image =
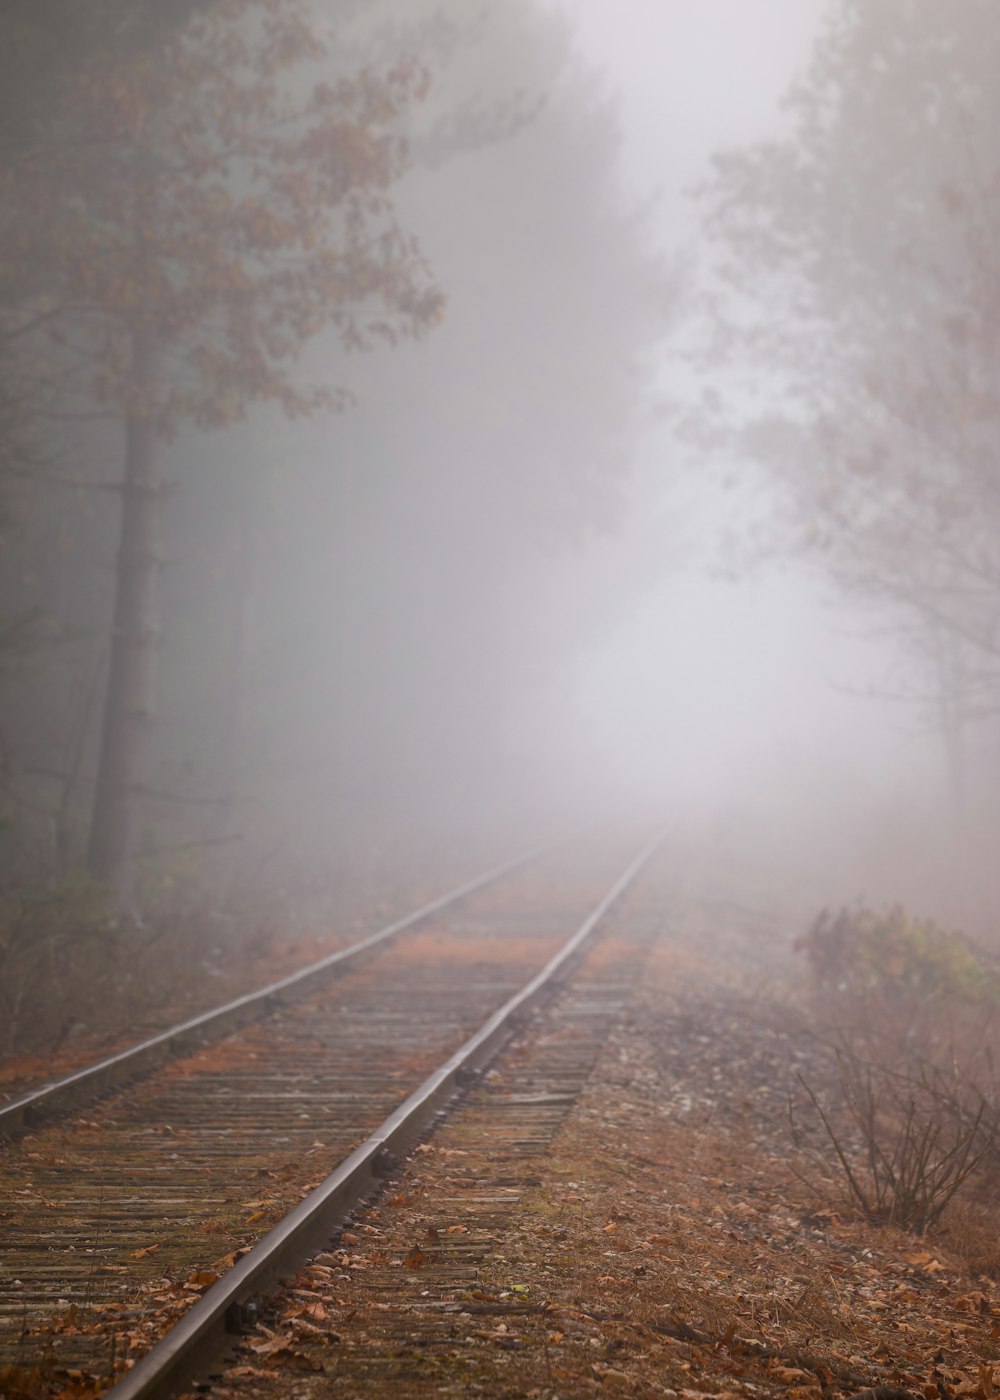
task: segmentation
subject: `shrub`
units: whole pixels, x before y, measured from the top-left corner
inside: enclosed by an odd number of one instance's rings
[[[837,1056],[843,1127],[834,1125],[833,1117],[804,1079],[800,1080],[820,1119],[845,1178],[851,1198],[867,1219],[877,1223],[891,1223],[921,1234],[936,1223],[956,1193],[984,1159],[990,1149],[981,1132],[985,1106],[968,1122],[958,1102],[942,1100],[920,1084],[910,1083],[843,1051]]]
[[[993,1051],[1000,1009],[1000,974],[963,934],[947,931],[896,906],[882,913],[859,907],[821,914],[795,946],[808,960],[812,985],[811,1022],[830,1059],[829,1089],[822,1097],[810,1083],[801,1082],[858,1209],[869,1219],[894,1223],[921,1233],[934,1224],[965,1181],[982,1165],[1000,1166],[996,1134],[1000,1119]],[[793,1120],[793,1130],[801,1141],[801,1126]]]
[[[807,934],[794,945],[805,954],[815,981],[828,995],[868,999],[874,996],[897,1003],[923,1003],[930,1000],[955,1001],[1000,1006],[1000,971],[987,965],[970,940],[962,933],[943,930],[931,921],[914,918],[898,903],[882,913],[862,908],[822,911]]]

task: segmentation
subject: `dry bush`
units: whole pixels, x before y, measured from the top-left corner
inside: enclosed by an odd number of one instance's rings
[[[825,1093],[802,1080],[807,1102],[822,1125],[828,1157],[831,1150],[855,1205],[870,1220],[891,1222],[920,1233],[935,1225],[965,1182],[977,1174],[1000,1175],[997,1080],[994,1053],[1000,1019],[1000,975],[963,935],[949,933],[896,907],[882,914],[862,909],[822,914],[797,947],[806,954],[812,975],[811,1014],[814,1030],[828,1057],[829,1076]],[[794,1133],[803,1142],[802,1122],[792,1113]]]
[[[983,1162],[989,1149],[981,1134],[982,1111],[969,1123],[955,1105],[928,1093],[922,1085],[841,1049],[837,1054],[840,1096],[839,1113],[824,1106],[816,1092],[802,1079],[808,1098],[819,1117],[845,1178],[851,1198],[867,1219],[877,1223],[890,1223],[921,1234],[936,1223],[961,1186]]]

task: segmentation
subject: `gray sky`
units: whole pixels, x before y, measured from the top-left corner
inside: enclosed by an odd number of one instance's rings
[[[642,195],[662,186],[666,203],[676,210],[677,196],[704,173],[706,157],[717,147],[770,135],[781,128],[780,97],[805,59],[829,0],[613,0],[557,0],[576,25],[581,51],[619,94],[629,180]]]

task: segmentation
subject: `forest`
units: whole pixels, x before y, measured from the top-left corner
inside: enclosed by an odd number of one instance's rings
[[[214,946],[223,965],[256,940],[307,935],[351,889],[361,902],[436,851],[445,870],[469,835],[491,851],[510,822],[541,832],[580,808],[698,804],[699,770],[740,719],[735,705],[656,730],[655,704],[681,691],[696,657],[648,628],[640,646],[662,651],[663,690],[631,740],[629,710],[602,719],[633,752],[627,782],[595,751],[579,701],[581,665],[629,622],[642,589],[672,577],[689,513],[710,539],[711,565],[746,581],[778,559],[825,589],[876,642],[842,683],[864,705],[895,715],[891,771],[846,776],[817,835],[840,851],[844,829],[885,846],[889,872],[842,879],[910,899],[896,872],[935,869],[913,896],[983,931],[995,909],[992,845],[998,578],[992,372],[998,324],[991,211],[997,196],[993,62],[997,40],[989,4],[835,4],[785,100],[780,134],[719,149],[692,195],[697,252],[663,232],[663,215],[625,180],[619,100],[578,44],[571,15],[524,0],[502,6],[243,0],[70,5],[17,1],[4,12],[2,292],[0,735],[3,993],[11,1047],[42,983],[64,983],[57,1036],[71,1034],[73,1011],[140,948]],[[752,766],[730,774],[734,812],[773,777]],[[804,794],[792,788],[771,813],[777,841],[799,821]],[[790,691],[759,721],[775,730],[812,703]]]
[[[0,20],[0,1396],[16,1400],[489,1396],[517,1400],[619,1394],[667,1400],[997,1400],[1000,1302],[1000,870],[995,859],[1000,748],[1000,252],[1000,15],[982,0],[585,0],[7,0]]]
[[[39,5],[14,5],[5,17],[3,295],[3,844],[5,996],[20,1005],[55,962],[100,956],[108,921],[146,925],[148,939],[192,919],[205,928],[301,918],[287,906],[331,899],[348,870],[385,879],[404,832],[453,834],[472,805],[508,815],[532,758],[526,718],[560,679],[554,616],[533,604],[548,557],[569,553],[620,493],[627,419],[641,392],[643,352],[661,332],[666,277],[643,238],[641,217],[616,199],[614,121],[571,56],[567,24],[525,2],[470,15],[462,4],[332,6],[225,1],[208,5],[78,5],[72,37]],[[481,841],[502,824],[487,815]]]

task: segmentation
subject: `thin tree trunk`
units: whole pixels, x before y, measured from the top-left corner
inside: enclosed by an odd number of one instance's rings
[[[105,668],[103,655],[92,661],[85,688],[81,694],[72,732],[69,737],[60,784],[59,800],[53,816],[53,860],[52,879],[56,882],[67,877],[78,862],[74,861],[73,822],[74,806],[94,710]]]
[[[966,678],[960,642],[951,631],[937,637],[937,656],[939,683],[939,720],[944,750],[953,826],[956,837],[961,838],[968,816],[965,718],[963,714],[963,701]]]
[[[246,693],[254,615],[258,539],[253,523],[255,508],[252,483],[230,506],[233,532],[228,541],[224,634],[221,640],[222,684],[216,747],[219,757],[217,780],[222,803],[216,807],[215,840],[231,844],[213,868],[214,899],[225,908],[242,868],[241,836],[232,830],[244,778]]]
[[[218,779],[221,794],[232,803],[239,785],[244,733],[244,715],[255,588],[257,539],[253,523],[252,485],[247,485],[229,508],[233,527],[226,570],[227,598],[226,632],[222,643],[222,696],[218,750],[220,757]],[[227,812],[225,820],[231,820],[231,813]]]
[[[142,324],[134,329],[132,339],[134,406],[126,421],[126,451],[119,553],[117,562],[114,617],[95,798],[89,835],[88,868],[92,876],[110,885],[121,903],[129,903],[133,892],[135,859],[140,831],[142,798],[153,706],[155,658],[158,644],[157,584],[160,567],[160,543],[163,494],[158,467],[157,439],[152,409],[156,379],[157,339],[154,327]]]

